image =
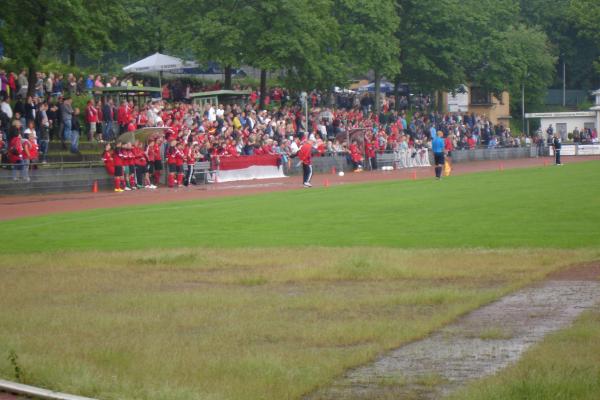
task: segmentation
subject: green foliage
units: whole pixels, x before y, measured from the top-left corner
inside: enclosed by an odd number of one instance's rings
[[[459,0],[440,1],[436,0],[398,0],[398,4],[401,21],[396,34],[400,43],[400,60],[402,68],[401,73],[398,79],[407,82],[413,82],[425,90],[437,90],[441,89],[454,90],[459,84],[464,83],[466,79],[464,67],[465,50],[467,46],[464,41],[466,27],[462,20]]]

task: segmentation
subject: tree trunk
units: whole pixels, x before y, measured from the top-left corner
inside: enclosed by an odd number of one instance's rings
[[[375,69],[375,97],[374,112],[376,116],[379,116],[380,109],[381,83],[381,75],[379,71]]]
[[[399,111],[400,109],[400,99],[399,90],[401,82],[401,78],[400,75],[396,75],[394,82],[394,91],[395,105],[394,110]]]
[[[47,13],[47,6],[41,6],[37,18],[36,34],[35,41],[35,54],[33,54],[27,66],[28,68],[28,87],[27,96],[33,96],[35,89],[35,84],[37,80],[36,74],[38,66],[37,65],[39,56],[43,47],[44,41],[45,32],[47,21],[46,15]]]
[[[260,98],[259,107],[261,110],[264,109],[265,105],[265,101],[267,89],[267,70],[265,69],[261,69],[260,84]]]
[[[232,69],[231,65],[226,65],[224,69],[225,80],[224,81],[224,88],[227,90],[231,90],[232,84]]]
[[[443,93],[445,93],[441,90],[437,90],[439,91],[436,91],[436,100],[437,110],[439,113],[443,113],[445,112],[444,97]]]
[[[74,48],[72,47],[70,47],[69,50],[69,65],[73,67],[74,65],[75,67],[75,57],[76,53]]]
[[[36,65],[32,64],[28,64],[28,87],[27,96],[33,96],[35,92],[35,85],[37,81],[37,77],[36,76],[37,69]]]

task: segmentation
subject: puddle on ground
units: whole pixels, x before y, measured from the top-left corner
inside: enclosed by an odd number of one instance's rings
[[[440,399],[470,381],[493,374],[518,360],[524,351],[550,333],[569,326],[580,313],[600,303],[600,282],[584,281],[552,280],[535,287],[528,287],[472,312],[425,339],[405,345],[381,357],[373,363],[353,370],[330,386],[307,397],[312,400],[339,399]]]

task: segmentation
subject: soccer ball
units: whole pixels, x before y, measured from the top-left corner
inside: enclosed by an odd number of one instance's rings
[[[344,172],[342,171],[341,171],[337,174],[341,177],[345,176],[344,175]]]

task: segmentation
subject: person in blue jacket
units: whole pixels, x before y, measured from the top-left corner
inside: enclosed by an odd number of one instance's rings
[[[432,142],[432,149],[434,156],[435,173],[437,181],[441,179],[442,172],[445,160],[444,154],[445,148],[445,142],[443,138],[443,132],[439,131],[437,133],[437,137],[434,138]]]

